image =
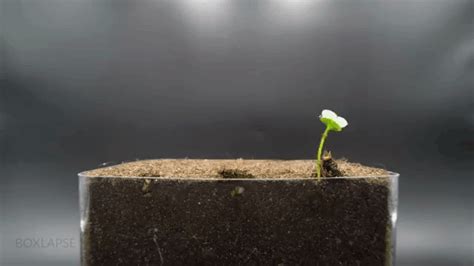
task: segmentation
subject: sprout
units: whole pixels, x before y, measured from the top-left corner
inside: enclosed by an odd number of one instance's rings
[[[322,111],[321,116],[319,116],[322,123],[326,124],[326,128],[322,136],[318,150],[317,155],[316,166],[318,181],[321,177],[322,163],[321,159],[324,143],[328,135],[329,131],[340,131],[348,125],[348,123],[345,118],[338,116],[335,112],[326,109]]]

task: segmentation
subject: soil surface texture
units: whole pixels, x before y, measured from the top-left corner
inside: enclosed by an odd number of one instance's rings
[[[313,176],[315,171],[315,160],[273,160],[221,159],[223,160],[215,159],[210,160],[204,159],[160,159],[158,160],[148,160],[129,162],[107,167],[97,169],[85,172],[84,175],[96,177],[102,176],[113,177],[150,177],[193,178],[259,178],[308,178]],[[357,163],[352,163],[345,160],[333,160],[341,172],[336,172],[342,176],[357,177],[374,177],[387,176],[390,174],[383,169],[365,166]]]

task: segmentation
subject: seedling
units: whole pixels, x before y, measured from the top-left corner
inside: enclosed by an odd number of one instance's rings
[[[340,131],[348,125],[348,123],[345,118],[338,116],[335,112],[326,109],[322,111],[321,116],[319,116],[322,123],[326,124],[326,128],[322,135],[317,154],[316,167],[318,181],[321,177],[322,167],[322,160],[321,158],[324,144],[330,130],[331,131]]]

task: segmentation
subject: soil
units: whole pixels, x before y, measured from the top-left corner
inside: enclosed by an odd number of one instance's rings
[[[390,178],[387,171],[338,160],[338,168],[345,173],[357,173],[358,178],[326,178],[319,181],[312,177],[314,161],[220,160],[150,160],[129,163],[85,172],[81,178],[84,204],[81,265],[391,265],[392,240],[390,214]]]
[[[85,172],[84,175],[95,177],[103,176],[114,177],[152,177],[175,178],[253,178],[310,178],[314,175],[315,169],[315,160],[246,160],[242,159],[226,160],[184,159],[161,159],[159,160],[145,160],[125,163],[117,165],[93,170]],[[365,166],[357,163],[352,163],[345,160],[333,160],[330,155],[325,154],[323,158],[323,163],[326,171],[323,171],[323,176],[330,177],[342,176],[355,177],[369,177],[388,176],[389,172],[383,169]]]

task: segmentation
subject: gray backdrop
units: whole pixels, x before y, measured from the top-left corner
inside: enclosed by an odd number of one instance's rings
[[[473,0],[412,0],[398,1],[364,0],[342,1],[314,0],[2,0],[0,22],[0,187],[1,265],[78,265],[79,258],[78,172],[103,163],[148,158],[179,157],[206,158],[313,158],[323,126],[315,116],[324,108],[332,109],[349,119],[349,127],[344,132],[330,135],[327,144],[336,156],[401,172],[398,238],[398,265],[473,265],[473,204],[474,96],[474,15]],[[69,247],[28,245],[28,240],[72,239]]]

